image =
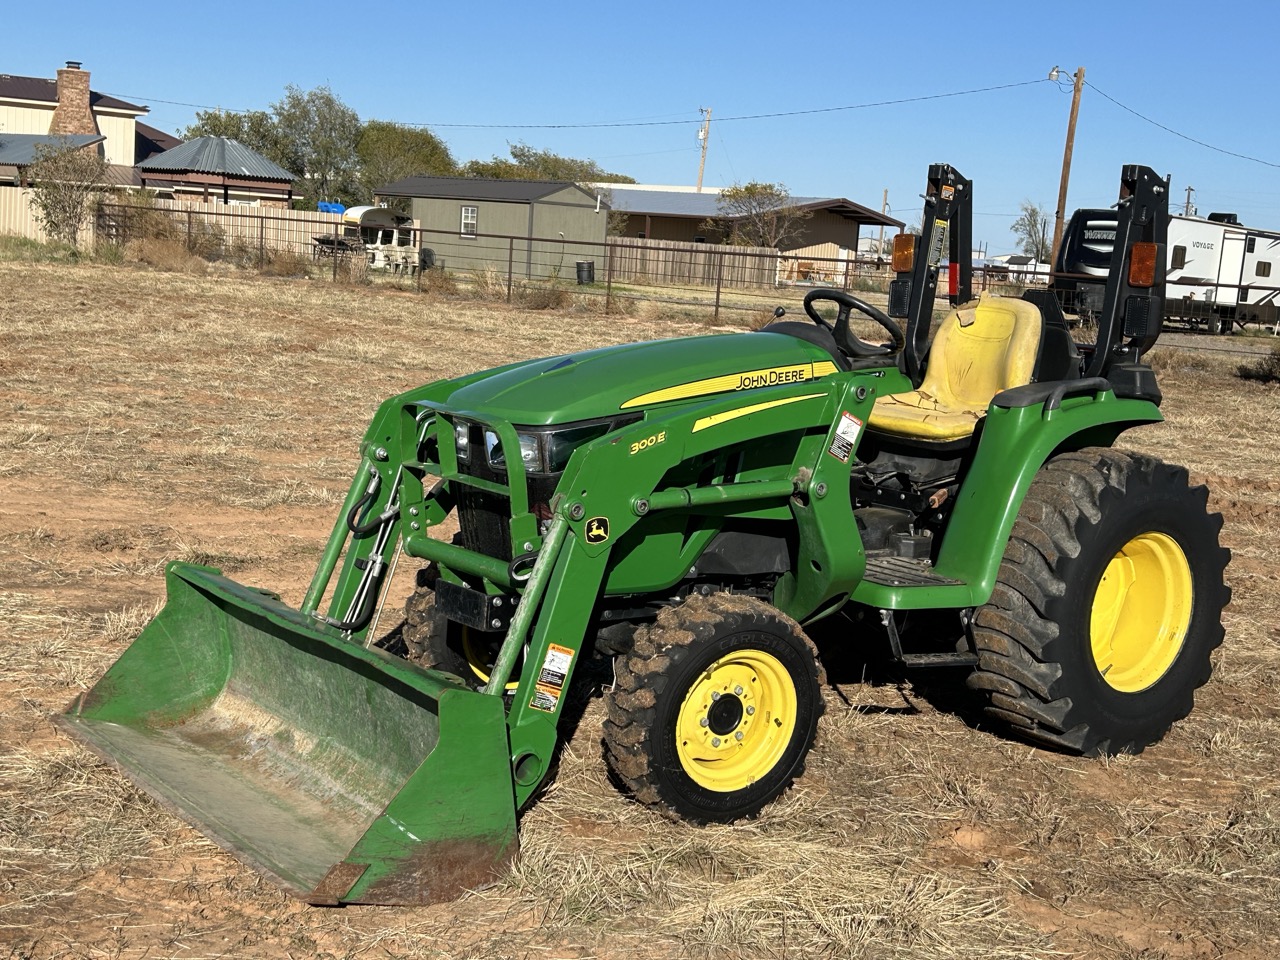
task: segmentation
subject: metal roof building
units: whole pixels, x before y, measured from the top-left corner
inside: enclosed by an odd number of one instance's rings
[[[719,205],[719,190],[713,188],[696,193],[693,189],[603,183],[592,185],[609,198],[613,209],[627,215],[622,235],[649,239],[716,243],[725,241],[724,232],[712,222],[726,219]],[[898,220],[845,198],[804,196],[790,198],[793,205],[812,212],[801,240],[790,252],[804,250],[820,256],[840,256],[840,250],[857,250],[859,232],[862,227],[900,229],[905,225]]]
[[[498,201],[521,203],[537,202],[562,191],[578,191],[594,199],[594,195],[574,182],[430,176],[421,175],[408,177],[379,188],[375,192],[379,197],[436,198],[452,200]]]
[[[176,199],[202,199],[206,202],[288,205],[292,198],[292,185],[295,175],[262,155],[233,139],[222,137],[200,137],[146,159],[137,165],[143,186],[172,194]]]
[[[64,135],[16,134],[0,132],[0,166],[27,167],[39,159],[41,148],[57,151],[67,148],[80,148],[104,142],[106,138],[103,134],[91,135]]]

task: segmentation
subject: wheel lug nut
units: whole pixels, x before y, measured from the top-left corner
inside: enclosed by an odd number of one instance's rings
[[[742,686],[735,686],[734,691],[735,695],[740,696],[744,693]]]
[[[743,740],[744,736],[744,732],[740,731],[735,733],[735,739],[739,741]]]
[[[721,744],[721,740],[717,737],[712,737],[711,743],[713,747],[719,747]]]
[[[721,697],[721,693],[718,691],[713,691],[711,695],[712,701],[718,701]]]
[[[746,711],[747,715],[754,715],[756,708],[753,706],[747,706]]]
[[[702,717],[699,722],[701,727],[709,727],[709,719],[705,717]]]

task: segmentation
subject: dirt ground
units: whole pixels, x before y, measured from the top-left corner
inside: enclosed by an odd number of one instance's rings
[[[986,729],[956,674],[902,675],[871,654],[856,624],[838,620],[821,639],[832,655],[826,714],[805,778],[755,822],[703,829],[669,823],[618,794],[604,773],[599,697],[589,703],[547,795],[522,818],[520,863],[503,884],[434,908],[314,908],[295,902],[158,807],[59,731],[49,720],[123,651],[163,600],[163,563],[176,558],[213,564],[299,603],[354,466],[356,443],[379,399],[422,382],[527,357],[622,341],[707,332],[707,325],[642,313],[621,319],[579,310],[534,313],[390,290],[224,275],[189,276],[102,265],[0,263],[0,825],[0,958],[706,957],[1271,959],[1280,951],[1280,795],[1280,644],[1278,582],[1280,391],[1233,377],[1238,360],[1156,349],[1168,422],[1130,435],[1133,448],[1186,464],[1227,520],[1222,536],[1233,552],[1226,641],[1193,715],[1142,756],[1099,761],[1075,759],[1002,738]]]

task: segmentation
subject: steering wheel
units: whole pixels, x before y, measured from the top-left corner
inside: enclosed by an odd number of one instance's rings
[[[887,356],[897,352],[905,345],[905,336],[900,325],[881,310],[862,300],[840,290],[828,288],[819,288],[810,291],[805,297],[803,303],[806,313],[817,324],[832,332],[838,346],[849,356],[860,358]],[[849,324],[850,312],[856,310],[884,328],[894,340],[892,345],[866,343],[853,333]],[[831,324],[818,313],[815,303],[829,301],[838,305],[835,325]]]

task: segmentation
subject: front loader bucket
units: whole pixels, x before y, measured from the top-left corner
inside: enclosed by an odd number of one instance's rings
[[[225,848],[310,903],[422,904],[450,900],[501,875],[517,849],[515,807],[503,698],[475,693],[381,651],[364,649],[266,593],[237,584],[209,568],[175,562],[167,570],[168,601],[163,610],[92,689],[78,697],[60,720],[63,727]]]

